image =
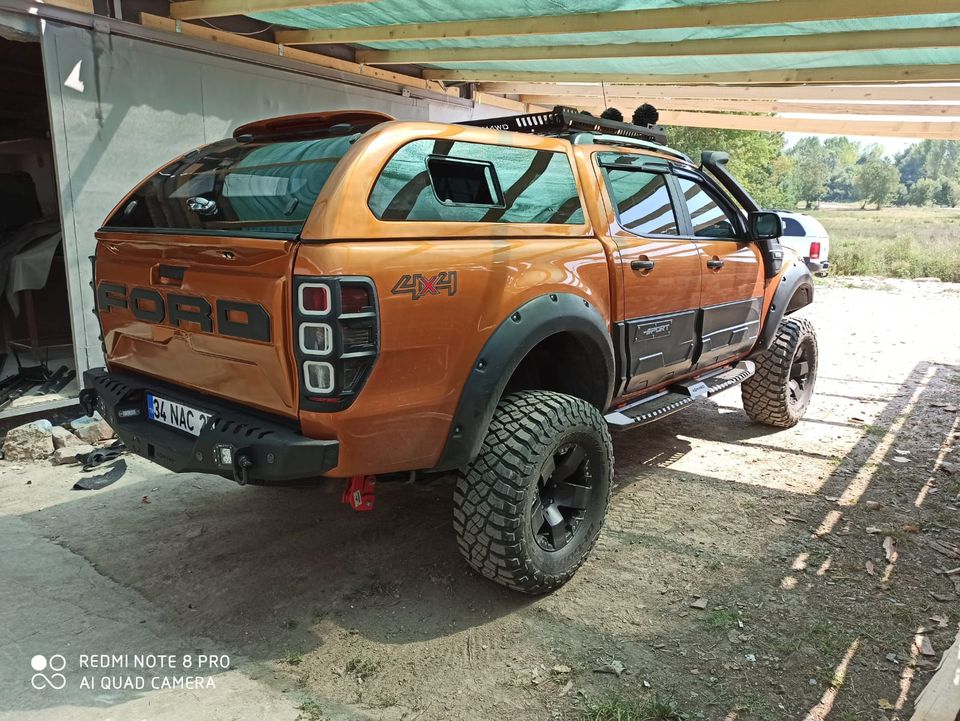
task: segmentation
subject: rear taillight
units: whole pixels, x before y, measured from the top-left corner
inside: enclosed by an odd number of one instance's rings
[[[819,259],[820,254],[821,250],[821,245],[819,241],[814,241],[810,243],[809,254],[810,259],[813,260]]]
[[[335,411],[348,407],[369,375],[379,351],[379,332],[376,288],[370,279],[361,277],[323,278],[296,276],[294,280],[294,325],[295,353],[299,367],[301,408],[316,411]]]
[[[324,315],[328,313],[330,309],[330,298],[331,294],[329,285],[318,283],[305,282],[299,286],[298,301],[299,308],[302,313],[312,315]]]

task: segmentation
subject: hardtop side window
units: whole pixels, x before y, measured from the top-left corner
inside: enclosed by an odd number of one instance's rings
[[[679,230],[675,211],[668,189],[665,175],[661,172],[651,172],[641,169],[644,161],[649,159],[642,156],[621,156],[614,159],[605,157],[597,159],[602,165],[610,194],[616,208],[616,215],[622,228],[638,235],[679,235]]]
[[[474,205],[489,207],[504,207],[503,196],[497,180],[496,172],[491,163],[487,161],[478,161],[440,156],[429,156],[427,160],[427,167],[434,192],[438,200],[443,204]]]
[[[413,141],[400,148],[385,165],[372,190],[367,204],[378,219],[388,221],[433,221],[583,224],[585,217],[570,163],[566,153],[469,142],[421,139]],[[493,203],[463,202],[468,196],[476,200],[493,200]],[[482,168],[486,181],[482,181],[477,168]]]
[[[233,233],[296,236],[301,231],[317,197],[338,163],[359,136],[355,135],[306,140],[241,142],[232,139],[220,141],[188,154],[161,169],[157,174],[145,181],[105,224],[104,228],[119,230],[146,229],[152,230]]]
[[[695,236],[718,239],[739,239],[740,222],[718,198],[714,191],[708,189],[705,182],[677,174],[680,190],[686,204]]]

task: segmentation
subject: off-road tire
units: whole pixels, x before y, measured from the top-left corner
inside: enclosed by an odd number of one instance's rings
[[[803,416],[811,399],[816,378],[818,363],[818,350],[815,330],[810,321],[804,318],[786,318],[781,323],[774,341],[770,347],[756,358],[756,373],[742,384],[742,398],[744,409],[753,421],[780,428],[788,428],[797,424]],[[798,400],[791,397],[790,373],[801,351],[808,356],[809,371],[805,383],[804,391]]]
[[[461,554],[478,573],[500,584],[524,593],[539,594],[558,588],[574,575],[596,543],[609,504],[613,474],[613,451],[609,430],[600,412],[585,401],[559,393],[542,391],[527,391],[510,394],[500,401],[476,460],[458,474],[454,498],[454,528]],[[586,458],[577,471],[590,477],[590,501],[568,543],[556,550],[545,550],[532,527],[537,507],[546,519],[542,504],[542,473],[565,449],[582,446]]]

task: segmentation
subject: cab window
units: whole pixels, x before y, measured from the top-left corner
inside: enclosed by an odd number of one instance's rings
[[[615,206],[617,219],[622,228],[638,235],[677,235],[679,231],[676,216],[667,186],[665,174],[636,169],[604,166],[604,170],[610,195]]]
[[[739,223],[718,201],[712,192],[708,191],[701,182],[678,175],[679,186],[688,210],[695,237],[700,237],[720,239],[737,239]]]

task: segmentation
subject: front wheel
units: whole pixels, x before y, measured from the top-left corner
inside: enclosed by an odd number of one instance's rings
[[[517,591],[542,594],[560,586],[572,577],[596,543],[609,503],[613,472],[612,442],[605,422],[598,410],[583,400],[555,392],[527,391],[508,395],[499,404],[476,460],[458,475],[454,501],[454,527],[461,552],[470,565],[482,575]]]
[[[744,409],[752,420],[779,428],[788,428],[797,424],[804,414],[811,400],[816,379],[818,366],[818,345],[813,325],[806,318],[787,318],[782,321],[772,345],[755,359],[757,372],[742,384],[742,397]]]

